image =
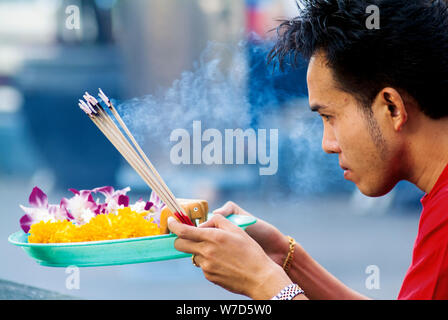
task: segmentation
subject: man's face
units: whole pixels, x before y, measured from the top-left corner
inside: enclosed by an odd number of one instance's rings
[[[324,56],[316,55],[310,60],[307,77],[310,108],[321,115],[324,127],[322,147],[325,152],[338,154],[340,165],[344,171],[344,178],[355,183],[361,192],[369,196],[382,196],[391,190],[399,180],[398,177],[396,156],[390,147],[394,145],[388,143],[388,130],[383,130],[382,119],[378,122],[374,111],[370,114],[360,106],[360,104],[353,95],[339,89],[330,69],[326,64]]]

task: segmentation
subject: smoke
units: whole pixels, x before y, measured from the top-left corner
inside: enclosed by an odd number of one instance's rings
[[[206,127],[219,129],[232,128],[244,128],[249,126],[251,122],[251,107],[246,94],[246,82],[247,68],[243,43],[239,43],[236,48],[215,42],[210,42],[197,63],[195,63],[192,71],[186,71],[182,73],[179,79],[173,82],[172,87],[164,91],[160,90],[157,94],[132,99],[119,104],[118,109],[123,115],[125,121],[137,135],[140,142],[149,139],[169,143],[169,137],[172,130],[178,128],[191,129],[193,120],[200,120]]]
[[[321,120],[309,111],[306,94],[305,67],[283,72],[266,65],[266,56],[272,46],[268,43],[242,41],[236,44],[226,44],[210,42],[194,66],[192,70],[183,72],[171,87],[153,94],[120,102],[117,108],[124,120],[144,148],[153,150],[156,144],[158,152],[167,155],[173,144],[169,138],[173,129],[182,128],[191,132],[193,121],[201,121],[203,129],[214,128],[224,132],[224,129],[248,128],[279,129],[279,168],[277,174],[271,177],[258,177],[257,170],[253,170],[255,177],[251,186],[244,186],[245,190],[269,189],[276,199],[279,193],[293,196],[324,192],[335,189],[340,190],[352,188],[343,179],[335,158],[327,156],[321,149],[322,128]],[[235,178],[230,173],[227,181]]]

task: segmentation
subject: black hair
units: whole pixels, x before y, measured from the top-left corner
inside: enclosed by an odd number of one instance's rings
[[[365,106],[370,106],[381,89],[388,86],[404,91],[416,100],[420,108],[427,116],[436,119],[448,116],[448,4],[446,0],[305,0],[297,3],[299,8],[299,16],[291,20],[283,21],[277,29],[279,37],[267,60],[281,67],[286,63],[294,64],[301,55],[307,61],[317,52],[323,52],[336,80],[343,90],[353,94]],[[379,29],[368,28],[366,21],[373,13],[365,9],[371,5],[376,5],[379,9]]]

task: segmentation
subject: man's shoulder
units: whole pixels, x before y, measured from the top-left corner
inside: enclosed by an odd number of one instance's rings
[[[448,181],[446,181],[446,182],[440,185],[436,191],[426,195],[423,199],[425,199],[425,197],[430,197],[423,203],[424,205],[424,210],[427,206],[429,207],[436,206],[437,208],[444,205],[448,206]]]
[[[430,199],[425,200],[427,201],[422,201],[423,205],[422,215],[421,215],[419,231],[422,235],[433,234],[438,234],[448,239],[448,182],[438,189],[436,193],[432,194]]]

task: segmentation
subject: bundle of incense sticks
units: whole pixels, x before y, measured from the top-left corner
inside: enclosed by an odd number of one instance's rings
[[[80,99],[79,106],[90,118],[139,175],[148,185],[162,200],[178,219],[182,223],[194,226],[194,225],[177,201],[173,194],[163,180],[135,139],[118,113],[116,109],[110,100],[100,88],[99,91],[99,97],[109,109],[111,115],[104,109],[97,99],[86,92],[84,96],[85,101]],[[117,126],[116,121],[121,128]],[[123,130],[126,135],[123,134]]]

